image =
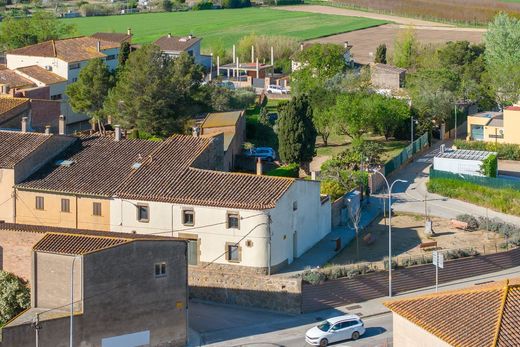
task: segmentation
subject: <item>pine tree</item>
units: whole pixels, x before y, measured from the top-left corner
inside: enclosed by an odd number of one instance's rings
[[[120,49],[118,57],[119,67],[122,68],[125,64],[128,59],[131,49],[130,43],[126,41],[125,41],[121,43]]]
[[[113,77],[107,66],[102,59],[98,58],[89,61],[87,65],[80,72],[77,82],[71,84],[66,88],[66,93],[73,111],[87,114],[91,117],[91,121],[95,124],[97,123],[100,130],[103,131],[103,124],[105,120],[105,116],[103,112],[103,104],[109,91],[113,86],[114,82]]]
[[[294,163],[303,164],[311,161],[315,153],[315,143],[317,134],[312,119],[312,110],[307,96],[304,94],[293,98],[292,100],[283,106],[280,113],[280,118],[278,122],[278,128],[279,150],[280,157],[284,163]]]
[[[387,53],[387,49],[386,44],[383,43],[378,46],[376,50],[375,61],[375,63],[387,64],[387,56],[386,58]]]

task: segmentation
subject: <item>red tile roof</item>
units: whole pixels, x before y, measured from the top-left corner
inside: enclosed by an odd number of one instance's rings
[[[88,60],[95,58],[105,57],[105,54],[97,51],[97,43],[100,42],[100,49],[105,50],[119,47],[119,43],[115,42],[100,40],[93,37],[78,37],[59,40],[52,40],[8,51],[7,54],[42,57],[55,57],[67,62],[76,62]]]
[[[134,241],[133,239],[120,237],[107,236],[81,235],[75,234],[53,233],[52,232],[46,234],[33,248],[34,251],[49,253],[73,255],[83,255],[113,247]]]
[[[505,108],[505,110],[520,111],[520,106],[509,106]]]
[[[98,32],[90,36],[96,39],[107,41],[120,43],[131,40],[132,36],[125,33],[112,33],[102,32]]]
[[[510,281],[504,281],[488,285],[483,285],[476,288],[450,291],[386,302],[385,305],[395,313],[401,316],[453,346],[465,347],[518,346],[520,342],[520,280]]]
[[[40,146],[51,138],[51,136],[37,133],[23,133],[15,131],[0,131],[0,168],[13,168],[19,162],[34,151]]]
[[[12,70],[6,69],[0,69],[0,84],[3,84],[7,85],[11,88],[30,88],[35,87],[35,83],[31,81]]]
[[[201,40],[201,38],[192,37],[191,40],[189,37],[171,36],[163,36],[155,41],[154,44],[160,47],[161,50],[164,51],[181,52],[185,51],[195,44]]]
[[[23,67],[16,69],[26,75],[30,77],[47,85],[65,82],[68,80],[56,74],[41,67],[36,65],[31,66]]]

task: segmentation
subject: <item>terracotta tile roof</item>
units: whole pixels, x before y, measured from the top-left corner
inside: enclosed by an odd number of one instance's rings
[[[52,40],[12,50],[7,52],[7,54],[43,57],[55,57],[67,62],[76,62],[88,60],[95,58],[105,57],[105,54],[97,51],[97,44],[99,40],[101,50],[105,50],[119,47],[119,43],[115,42],[101,40],[91,37],[83,37],[71,38],[60,40]]]
[[[381,71],[389,73],[395,73],[399,74],[408,70],[401,68],[392,65],[377,63],[373,65],[373,66],[376,71]]]
[[[225,112],[209,113],[206,117],[201,125],[202,128],[222,127],[227,126],[235,126],[238,121],[242,115],[243,111],[233,111],[229,112]]]
[[[96,39],[107,41],[120,43],[131,40],[132,36],[125,33],[114,33],[102,32],[98,32],[90,36]]]
[[[519,106],[513,105],[515,106],[509,106],[505,108],[505,110],[518,111],[520,111],[520,106]]]
[[[131,166],[135,163],[144,161],[153,150],[159,147],[161,143],[143,140],[131,140],[115,141],[111,138],[95,136],[84,138],[79,140],[55,160],[47,165],[18,186],[34,190],[75,193],[80,194],[104,196],[112,196],[125,177],[135,169]],[[58,160],[67,160],[73,163],[69,166],[55,165]]]
[[[190,40],[189,37],[171,36],[163,36],[155,41],[154,44],[160,47],[161,51],[181,52],[185,51],[198,42],[201,41],[201,38],[193,37]]]
[[[113,247],[134,241],[129,238],[106,236],[82,235],[75,234],[53,233],[52,232],[46,234],[32,249],[40,252],[73,255],[82,255],[94,252]]]
[[[450,291],[386,302],[385,305],[395,313],[405,318],[451,345],[460,347],[513,346],[518,346],[520,339],[520,279],[512,281],[503,281],[488,285],[484,285],[469,289]]]
[[[0,131],[0,168],[13,168],[19,162],[45,142],[49,140],[52,136],[36,133],[23,133],[15,131]]]
[[[0,115],[10,111],[22,105],[27,104],[31,101],[27,98],[17,98],[9,96],[0,96]]]
[[[36,65],[31,66],[23,67],[16,69],[26,75],[30,77],[47,85],[65,82],[68,80],[56,74],[41,67]]]
[[[275,207],[277,201],[293,183],[295,179],[205,170],[192,167],[197,157],[209,144],[209,140],[205,139],[176,135],[167,140],[159,150],[152,154],[152,159],[145,162],[142,166],[126,179],[116,192],[117,196],[129,199],[156,201],[185,204],[247,209],[267,209]]]
[[[25,78],[14,71],[7,69],[2,69],[0,72],[0,84],[5,84],[12,88],[31,88],[35,86],[33,82],[26,78]]]

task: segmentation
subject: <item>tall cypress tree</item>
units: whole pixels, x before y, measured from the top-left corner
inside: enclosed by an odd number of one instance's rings
[[[383,43],[378,46],[376,50],[375,61],[375,63],[387,64],[387,56],[386,58],[387,53],[387,49],[386,44]]]
[[[118,57],[118,62],[120,67],[122,68],[125,64],[128,59],[129,55],[131,51],[131,46],[129,42],[125,41],[121,43],[120,49]]]
[[[300,164],[310,162],[315,154],[315,144],[317,133],[312,120],[312,109],[307,95],[303,94],[293,98],[285,105],[281,109],[278,125],[279,152],[281,160],[285,163],[296,163]]]

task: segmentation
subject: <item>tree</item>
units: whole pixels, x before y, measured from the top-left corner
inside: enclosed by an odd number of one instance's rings
[[[416,38],[414,28],[409,28],[399,33],[399,34],[395,41],[394,46],[393,64],[399,67],[404,68],[409,68],[415,66],[418,54],[419,44]]]
[[[282,107],[278,124],[279,153],[281,158],[284,163],[299,163],[297,164],[307,163],[311,161],[315,153],[316,130],[312,121],[312,109],[308,98],[305,94],[294,97]]]
[[[97,123],[100,131],[104,130],[103,124],[106,118],[103,112],[103,105],[106,97],[109,91],[113,86],[114,82],[113,77],[107,66],[101,58],[91,59],[81,71],[79,75],[78,81],[67,86],[66,93],[69,98],[70,105],[74,111],[84,113],[90,116],[93,124]]]
[[[172,1],[170,0],[162,0],[161,5],[163,11],[167,12],[171,12],[173,7]]]
[[[115,87],[111,89],[104,105],[105,114],[110,115],[126,129],[135,129],[156,136],[167,136],[174,132],[182,129],[194,103],[194,97],[199,88],[202,77],[202,67],[194,63],[193,57],[183,54],[173,60],[163,55],[158,47],[154,45],[145,45],[140,49],[131,53],[124,67],[121,71]]]
[[[343,47],[335,44],[315,44],[297,53],[295,59],[300,65],[298,69],[292,75],[294,81],[293,85],[298,93],[310,93],[318,87],[323,85],[327,80],[345,71],[347,67],[345,60]]]
[[[125,64],[128,59],[129,56],[131,51],[131,46],[129,42],[127,41],[125,41],[121,43],[118,58],[119,67],[122,68]]]
[[[520,95],[520,50],[517,49],[520,45],[520,20],[503,13],[496,16],[493,22],[489,24],[485,37],[486,48],[485,51],[485,58],[491,84],[497,95],[498,102],[502,105],[518,102]]]
[[[338,133],[350,136],[352,138],[357,138],[368,132],[371,126],[372,126],[365,108],[365,103],[364,99],[369,95],[364,93],[350,93],[346,94],[338,95],[334,111],[336,115],[336,122]]]
[[[4,271],[0,271],[0,325],[1,327],[30,305],[30,291],[25,281],[15,275]]]
[[[410,119],[410,109],[405,101],[399,99],[383,96],[378,94],[374,94],[365,101],[368,103],[367,110],[375,131],[380,134],[384,135],[387,141],[390,137],[394,135],[395,130],[399,128],[404,121]]]
[[[52,12],[38,11],[29,16],[19,18],[9,15],[3,19],[0,31],[0,43],[4,49],[13,49],[46,41],[55,39],[72,34],[75,30],[74,26],[58,20]]]
[[[324,88],[316,88],[310,98],[313,111],[313,122],[318,134],[322,139],[324,146],[328,146],[328,139],[331,133],[335,132],[335,122],[336,118],[335,116],[334,107],[336,100],[337,91],[326,87]]]
[[[377,47],[376,51],[375,60],[374,58],[375,63],[387,64],[387,56],[386,58],[387,52],[387,48],[385,43],[381,44]]]

